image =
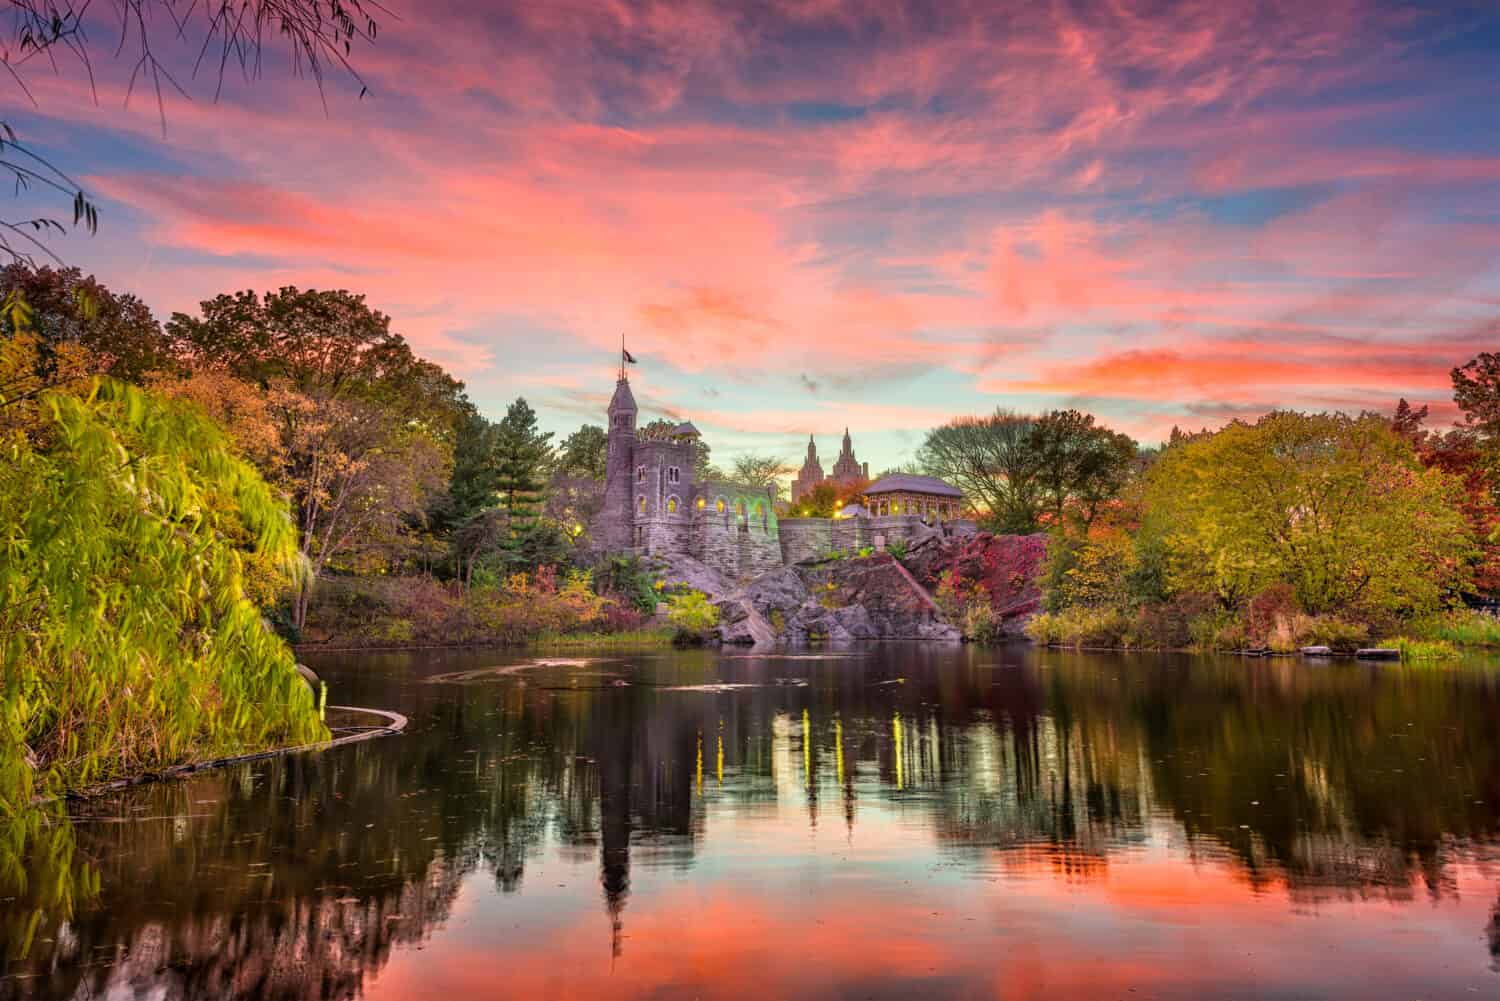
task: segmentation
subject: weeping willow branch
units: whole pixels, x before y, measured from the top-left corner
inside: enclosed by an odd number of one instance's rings
[[[70,66],[85,77],[97,100],[90,33],[96,28],[110,40],[113,59],[128,60],[131,68],[125,96],[127,107],[138,86],[153,94],[164,136],[166,131],[165,95],[168,89],[192,100],[160,54],[164,43],[193,45],[191,77],[212,74],[216,102],[231,72],[248,82],[261,78],[265,46],[279,38],[288,53],[293,76],[312,78],[327,112],[324,83],[330,71],[342,73],[359,85],[361,98],[369,89],[352,64],[355,43],[373,43],[379,30],[376,16],[390,13],[375,0],[0,0],[0,93],[6,80],[31,106],[40,106],[27,83],[27,74],[41,67],[60,75]],[[32,192],[71,200],[71,224],[56,212],[0,219],[0,257],[33,266],[39,256],[62,263],[47,241],[80,227],[91,235],[98,229],[98,208],[87,192],[62,169],[19,141],[10,124],[0,120],[0,177],[10,178],[17,198]],[[190,41],[201,31],[201,42]]]

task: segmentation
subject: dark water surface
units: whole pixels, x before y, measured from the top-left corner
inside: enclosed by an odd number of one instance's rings
[[[1449,672],[1377,666],[890,646],[845,653],[756,656],[699,652],[628,655],[546,667],[506,653],[364,655],[320,658],[334,702],[396,709],[412,717],[405,735],[149,787],[75,810],[76,851],[99,873],[98,894],[66,923],[47,915],[21,944],[18,920],[6,920],[0,997],[289,998],[1359,998],[1500,998],[1500,674],[1482,665]]]

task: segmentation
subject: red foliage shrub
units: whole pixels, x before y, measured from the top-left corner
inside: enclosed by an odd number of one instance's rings
[[[628,632],[641,628],[649,617],[638,609],[628,600],[611,595],[604,607],[602,617],[597,630],[606,633]]]
[[[1277,629],[1279,623],[1285,622],[1302,610],[1293,586],[1287,583],[1278,583],[1269,586],[1251,598],[1246,608],[1244,620],[1248,636],[1252,641],[1263,642]]]
[[[1039,571],[1046,549],[1046,535],[997,535],[979,533],[952,542],[940,557],[930,564],[920,582],[930,590],[936,589],[944,573],[951,573],[953,585],[962,592],[977,587],[987,595],[992,611],[997,619],[1009,619],[1032,614],[1040,610],[1041,593],[1038,581]]]

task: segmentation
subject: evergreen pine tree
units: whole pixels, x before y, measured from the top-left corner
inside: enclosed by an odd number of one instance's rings
[[[459,427],[454,441],[453,468],[443,519],[450,526],[461,524],[480,512],[498,504],[496,448],[499,431],[497,426],[478,413],[472,413]]]
[[[501,544],[507,555],[522,559],[522,540],[536,528],[547,469],[551,456],[551,432],[538,432],[536,415],[523,398],[518,398],[508,409],[506,415],[495,428],[494,449],[495,489],[505,529]]]

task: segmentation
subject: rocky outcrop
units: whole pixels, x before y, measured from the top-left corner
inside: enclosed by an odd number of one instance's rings
[[[810,567],[783,567],[762,575],[718,600],[721,641],[762,645],[774,642],[799,643],[820,640],[835,642],[885,639],[960,640],[960,632],[945,620],[930,596],[891,555],[881,554],[865,558],[840,560]]]
[[[963,637],[957,624],[972,618],[963,606],[976,600],[989,605],[999,629],[989,635],[1017,635],[1040,606],[1038,576],[1045,549],[1045,536],[955,535],[924,526],[907,541],[899,561],[889,553],[774,568],[740,584],[689,556],[672,555],[658,566],[668,584],[689,586],[708,595],[720,610],[719,638],[726,644],[768,645],[779,642],[796,644],[812,641],[850,642],[863,640],[912,639],[954,642]],[[945,581],[951,582],[940,606],[934,596]]]
[[[938,593],[947,579],[950,593],[966,596],[977,595],[988,604],[999,635],[1020,636],[1025,625],[1041,608],[1040,570],[1046,553],[1046,535],[998,535],[979,533],[965,537],[916,540],[908,549],[903,561],[922,586],[932,593]]]
[[[685,586],[701,592],[713,600],[717,600],[734,590],[733,583],[718,570],[688,555],[672,553],[655,557],[656,569],[667,586]]]

